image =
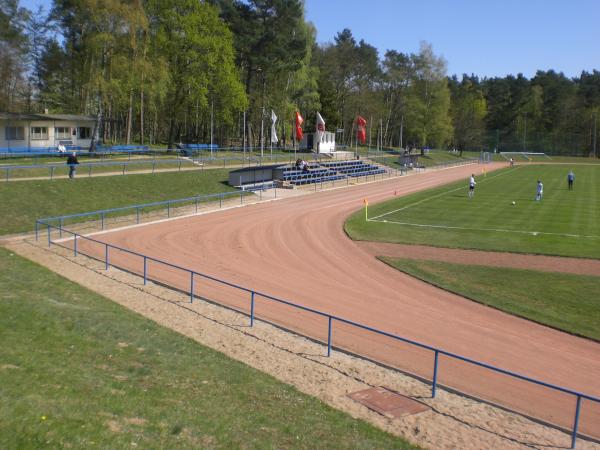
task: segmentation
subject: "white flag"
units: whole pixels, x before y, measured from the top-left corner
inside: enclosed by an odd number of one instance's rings
[[[317,112],[316,115],[316,124],[318,141],[321,142],[323,141],[323,137],[325,130],[325,122],[319,112]]]
[[[277,117],[272,109],[271,120],[272,120],[271,131],[271,143],[275,144],[278,143],[278,138],[276,132],[276,125]]]

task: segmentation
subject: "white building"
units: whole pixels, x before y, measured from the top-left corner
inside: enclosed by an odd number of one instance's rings
[[[311,150],[317,153],[332,153],[336,151],[335,140],[335,133],[324,131],[321,136],[320,143],[317,137],[317,133],[305,133],[299,145],[299,149]]]
[[[24,114],[0,112],[0,151],[36,150],[54,151],[60,143],[68,147],[72,146],[84,149],[90,148],[95,118],[90,116],[62,114]]]

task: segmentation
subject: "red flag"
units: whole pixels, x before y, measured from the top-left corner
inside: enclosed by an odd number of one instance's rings
[[[296,135],[296,139],[299,141],[303,138],[303,134],[302,125],[304,121],[304,120],[298,111],[294,114],[296,115],[295,120]]]
[[[358,116],[356,120],[357,130],[357,139],[363,144],[367,143],[366,142],[366,128],[367,122],[363,117],[359,116]]]

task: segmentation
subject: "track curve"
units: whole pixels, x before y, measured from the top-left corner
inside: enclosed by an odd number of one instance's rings
[[[600,396],[600,344],[566,334],[480,305],[416,280],[381,263],[344,234],[343,224],[348,215],[361,207],[364,196],[372,203],[391,198],[395,191],[403,195],[468,177],[474,168],[465,166],[339,189],[112,232],[95,237],[105,242],[126,248],[281,298],[320,310],[548,382]],[[554,392],[461,363],[442,358],[440,362],[440,383],[568,428],[572,426],[575,397]],[[363,354],[430,379],[433,361],[431,352],[419,350],[337,324],[333,334],[334,345]],[[318,338],[323,338],[327,330],[324,320],[261,300],[256,305],[258,315]],[[247,310],[247,296],[200,279],[196,287],[199,294]],[[600,437],[600,407],[584,400],[580,428],[582,432]],[[150,277],[189,289],[189,280],[175,271],[154,265],[149,268]],[[113,251],[110,261],[140,271],[140,261]],[[89,246],[88,252],[101,252]],[[80,242],[82,251],[89,244]]]

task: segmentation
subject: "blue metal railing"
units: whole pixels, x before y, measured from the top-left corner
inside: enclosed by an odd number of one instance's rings
[[[102,226],[104,230],[104,217],[107,212],[122,211],[128,209],[137,209],[139,222],[139,208],[168,204],[175,201],[167,201],[114,209],[47,218],[37,220],[35,226],[36,240],[39,240],[40,226],[47,228],[48,247],[57,243],[52,241],[52,229],[57,230],[61,237],[64,232],[73,237],[73,249],[74,255],[83,254],[81,245],[76,244],[83,240],[97,244],[104,247],[104,261],[106,271],[111,265],[131,272],[131,268],[110,263],[109,258],[111,249],[139,257],[143,260],[143,275],[144,285],[150,279],[148,273],[148,261],[154,262],[188,274],[190,282],[189,289],[190,303],[198,296],[194,281],[197,276],[241,291],[250,294],[250,314],[237,310],[250,318],[250,326],[254,325],[255,317],[255,301],[259,297],[299,310],[307,312],[327,319],[327,356],[330,356],[333,344],[332,331],[335,323],[345,324],[360,329],[423,349],[433,353],[433,373],[431,383],[431,396],[435,399],[438,386],[439,372],[439,356],[441,355],[520,380],[576,397],[575,413],[571,432],[571,448],[575,448],[578,435],[581,405],[581,400],[585,399],[600,404],[600,398],[595,396],[540,380],[432,346],[322,311],[295,303],[206,274],[124,248],[82,235],[64,228],[64,219],[98,215],[102,215]],[[194,200],[199,197],[176,200],[180,202]],[[88,254],[88,256],[98,260],[98,255]],[[227,194],[216,194],[208,197],[222,196]],[[50,222],[59,222],[58,227]],[[176,285],[170,284],[173,288],[178,289]]]
[[[87,169],[87,175],[91,177],[93,168],[106,167],[119,167],[120,171],[124,176],[127,172],[127,168],[141,165],[152,166],[152,173],[154,173],[157,167],[163,165],[177,165],[176,169],[181,171],[183,163],[193,168],[197,168],[192,162],[184,159],[148,159],[146,160],[109,161],[97,162],[84,162],[77,164],[42,164],[20,165],[10,165],[0,166],[0,170],[4,173],[3,179],[8,182],[12,173],[17,170],[23,171],[38,170],[43,169],[48,171],[48,178],[53,179],[57,170],[64,169],[73,165],[77,170]],[[18,179],[23,177],[14,177],[11,179]],[[202,167],[197,167],[199,169]]]

